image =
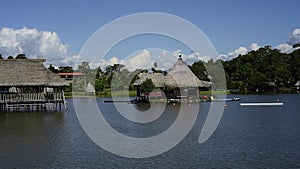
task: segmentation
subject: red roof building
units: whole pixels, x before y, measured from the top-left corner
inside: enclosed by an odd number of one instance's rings
[[[61,72],[57,74],[62,78],[65,78],[67,80],[71,80],[74,78],[72,77],[85,76],[85,74],[81,72]]]

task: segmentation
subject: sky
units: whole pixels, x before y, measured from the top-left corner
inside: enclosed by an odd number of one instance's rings
[[[210,41],[218,53],[221,59],[228,60],[263,46],[269,45],[286,53],[292,52],[291,44],[300,41],[300,0],[253,0],[249,1],[233,0],[228,1],[216,0],[105,0],[56,0],[46,1],[30,0],[26,1],[10,0],[2,0],[0,7],[0,52],[3,57],[25,53],[28,58],[47,58],[46,64],[52,64],[56,66],[74,65],[87,41],[100,29],[119,18],[137,13],[148,12],[156,12],[170,14],[181,18],[189,22],[201,30]],[[107,55],[94,59],[89,60],[92,66],[99,66],[104,67],[109,64],[118,63],[133,65],[132,69],[141,66],[148,67],[155,62],[159,62],[159,67],[168,68],[176,59],[176,55],[182,54],[184,59],[191,63],[200,59],[207,60],[210,56],[203,56],[200,51],[189,51],[184,44],[168,37],[152,35],[146,35],[141,37],[137,36],[124,40],[109,51]]]

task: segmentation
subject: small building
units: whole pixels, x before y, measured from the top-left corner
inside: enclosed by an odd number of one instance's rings
[[[91,96],[95,95],[95,90],[94,86],[90,83],[89,82],[86,88],[86,93],[89,95],[93,95]]]
[[[142,99],[150,97],[154,95],[155,97],[163,95],[156,91],[153,93],[145,93],[142,91],[140,91],[140,85],[147,79],[151,79],[156,88],[158,88],[165,93],[165,97],[168,99],[184,99],[199,98],[199,87],[209,87],[213,84],[210,82],[201,80],[197,78],[189,68],[187,64],[183,60],[180,55],[177,61],[169,72],[165,74],[163,73],[141,73],[137,76],[140,77],[135,81],[134,85],[136,86],[137,90],[137,95],[139,99]]]
[[[66,107],[65,103],[65,99],[63,91],[63,86],[68,86],[69,82],[52,72],[43,65],[44,59],[5,59],[0,61],[0,112],[40,111],[63,111]]]
[[[84,76],[85,76],[85,74],[81,72],[59,72],[58,75],[62,78],[66,79],[67,80],[72,80],[77,77]]]
[[[300,86],[300,81],[297,81],[295,84],[296,89],[299,90]]]

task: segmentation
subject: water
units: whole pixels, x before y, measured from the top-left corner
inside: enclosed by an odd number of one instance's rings
[[[0,168],[300,168],[300,101],[300,94],[292,95],[241,95],[242,102],[271,101],[278,99],[284,102],[284,106],[240,106],[238,102],[228,102],[219,126],[210,139],[202,144],[197,141],[211,103],[201,103],[200,113],[194,126],[185,139],[173,149],[160,155],[143,159],[134,159],[117,156],[106,151],[96,145],[85,133],[79,123],[72,105],[72,99],[68,100],[69,111],[62,113],[26,113],[0,114]],[[101,109],[104,113],[105,117],[116,130],[132,137],[149,137],[160,133],[167,129],[174,121],[178,114],[178,106],[170,105],[168,109],[160,118],[151,123],[142,125],[129,122],[116,112],[113,104],[103,104],[103,99],[98,99]],[[139,107],[139,109],[146,109],[146,107]],[[122,103],[125,109],[127,104]],[[83,99],[82,104],[85,104]]]

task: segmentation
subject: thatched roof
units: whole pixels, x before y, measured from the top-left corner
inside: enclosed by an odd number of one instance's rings
[[[158,87],[164,87],[165,85],[165,80],[166,82],[165,78],[167,78],[161,73],[152,73],[154,74],[146,73],[141,73],[137,76],[140,77],[135,81],[134,85],[138,86],[138,85],[142,84],[145,80],[150,79],[151,79],[155,86]]]
[[[87,87],[86,88],[86,92],[91,93],[95,93],[95,89],[91,83],[88,83]]]
[[[62,79],[56,74],[55,74],[48,69],[42,63],[46,60],[44,59],[8,59],[2,60],[1,58],[0,63],[0,86],[8,86],[6,87],[15,86],[60,86],[69,85],[69,84],[66,80]]]
[[[139,79],[136,80],[134,84],[135,85],[137,86],[141,84],[147,79],[151,79],[155,86],[158,87],[170,86],[171,87],[208,87],[212,85],[212,83],[207,81],[203,81],[198,79],[189,68],[185,62],[183,61],[181,57],[180,56],[178,60],[175,64],[171,70],[165,75],[161,73],[152,73],[154,74],[147,73],[143,73],[139,74]]]

